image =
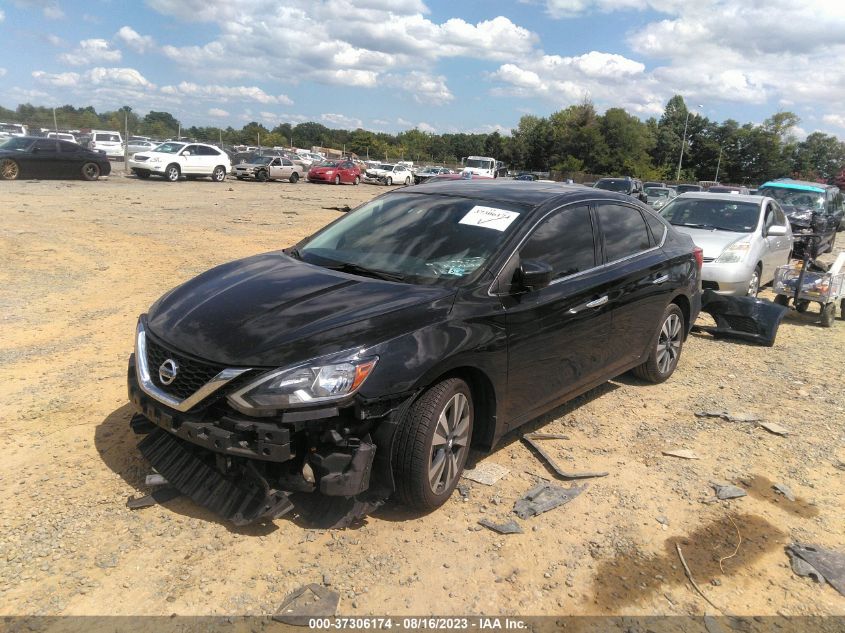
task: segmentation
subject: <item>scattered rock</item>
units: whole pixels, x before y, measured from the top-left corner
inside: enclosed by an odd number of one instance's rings
[[[773,489],[782,495],[790,501],[795,501],[795,495],[789,487],[784,484],[777,483],[773,485]]]
[[[728,484],[711,483],[711,487],[714,489],[717,499],[722,500],[727,500],[747,496],[746,491],[736,486]]]
[[[760,422],[760,426],[771,433],[778,435],[783,436],[789,435],[790,430],[776,423],[766,422]]]

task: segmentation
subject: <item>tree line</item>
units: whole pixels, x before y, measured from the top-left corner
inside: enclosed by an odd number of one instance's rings
[[[675,181],[686,126],[686,138],[680,181],[717,180],[739,184],[757,184],[775,177],[791,177],[845,184],[845,144],[834,136],[815,131],[799,142],[792,131],[801,121],[794,113],[781,110],[758,124],[738,122],[730,118],[720,123],[688,109],[682,97],[676,95],[668,101],[661,117],[642,120],[620,108],[611,108],[600,114],[588,100],[544,116],[524,115],[509,136],[498,133],[427,133],[415,128],[395,134],[363,130],[333,129],[319,123],[281,124],[271,128],[254,121],[240,128],[184,126],[169,112],[150,111],[142,117],[127,105],[117,110],[98,113],[92,106],[77,108],[67,105],[54,109],[60,129],[106,128],[124,131],[126,123],[130,134],[165,139],[181,135],[201,141],[267,146],[332,147],[376,160],[412,160],[416,162],[454,164],[467,155],[493,156],[516,170],[551,172],[567,177],[583,175],[629,175],[650,180]],[[14,111],[0,107],[0,120],[48,128],[53,126],[53,109],[22,103]]]

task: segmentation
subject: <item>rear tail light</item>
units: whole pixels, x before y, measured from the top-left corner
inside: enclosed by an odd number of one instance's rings
[[[693,250],[694,257],[699,271],[699,273],[702,269],[703,265],[703,250],[701,247],[695,246]]]

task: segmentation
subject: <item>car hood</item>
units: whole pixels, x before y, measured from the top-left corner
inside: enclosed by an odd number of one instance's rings
[[[749,234],[737,232],[707,229],[699,229],[675,225],[674,229],[691,237],[695,245],[703,249],[703,257],[709,259],[715,259],[722,253],[727,246],[739,239]]]
[[[397,283],[361,277],[322,268],[293,259],[281,252],[274,252],[228,263],[208,271],[167,293],[152,306],[147,316],[147,326],[156,337],[180,351],[214,362],[230,366],[276,367],[343,350],[370,346],[444,318],[451,308],[455,290],[441,287]]]

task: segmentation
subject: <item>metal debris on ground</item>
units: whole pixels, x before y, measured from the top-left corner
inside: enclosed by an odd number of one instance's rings
[[[271,618],[275,621],[296,626],[308,626],[310,619],[322,617],[330,617],[335,615],[339,602],[339,594],[334,591],[320,585],[313,583],[295,590],[287,595],[279,609]]]
[[[791,560],[793,571],[800,576],[811,576],[818,582],[825,581],[845,597],[845,553],[838,552],[813,545],[794,543],[785,548]]]
[[[736,486],[728,484],[720,484],[712,482],[710,484],[714,491],[716,496],[720,500],[727,500],[747,496],[746,491]]]
[[[720,410],[716,411],[710,410],[712,411],[699,411],[694,413],[695,417],[704,418],[722,418],[728,415],[728,411]]]
[[[140,497],[128,497],[126,506],[130,509],[139,509],[153,506],[158,504],[165,503],[182,495],[180,491],[174,487],[166,486],[158,489],[147,495]]]
[[[476,464],[473,469],[465,470],[462,475],[465,479],[489,486],[493,485],[510,472],[508,468],[492,462],[487,461]]]
[[[712,411],[700,411],[694,413],[695,417],[702,418],[717,418],[732,422],[760,422],[763,418],[758,415],[745,413],[731,413],[725,410],[717,411],[710,410]]]
[[[563,434],[552,434],[536,433],[527,433],[525,436],[526,437],[530,436],[531,439],[536,440],[556,439],[561,440],[570,440],[570,436]]]
[[[556,437],[550,436],[539,436],[533,433],[523,435],[523,440],[528,444],[545,460],[558,476],[564,479],[581,479],[607,476],[609,473],[605,471],[599,471],[595,472],[589,471],[580,472],[566,471],[562,470],[554,460],[540,445],[537,440],[550,439],[557,439]]]
[[[465,499],[469,499],[471,488],[468,484],[461,482],[457,484],[456,488],[461,497]]]
[[[760,426],[771,433],[782,436],[785,436],[789,434],[790,430],[780,425],[775,423],[765,422],[761,422]]]
[[[501,534],[521,534],[523,531],[519,524],[513,519],[504,523],[500,524],[495,523],[488,519],[484,518],[478,521],[479,524]]]
[[[784,484],[777,483],[772,486],[774,490],[781,494],[788,500],[794,502],[796,498],[793,492],[789,487]]]
[[[676,457],[684,459],[697,460],[701,458],[691,450],[683,449],[674,450],[662,451],[662,455]]]
[[[549,483],[541,483],[530,490],[514,503],[513,512],[523,519],[538,515],[568,502],[576,497],[587,488],[588,484],[566,488]]]
[[[145,479],[145,485],[150,486],[157,486],[166,485],[168,482],[162,475],[157,473],[152,473],[154,474],[147,475]]]
[[[788,310],[786,307],[751,297],[740,297],[720,295],[709,289],[702,293],[701,311],[711,315],[716,323],[716,327],[694,325],[692,331],[707,332],[717,338],[727,337],[766,346],[773,346],[781,322]]]

